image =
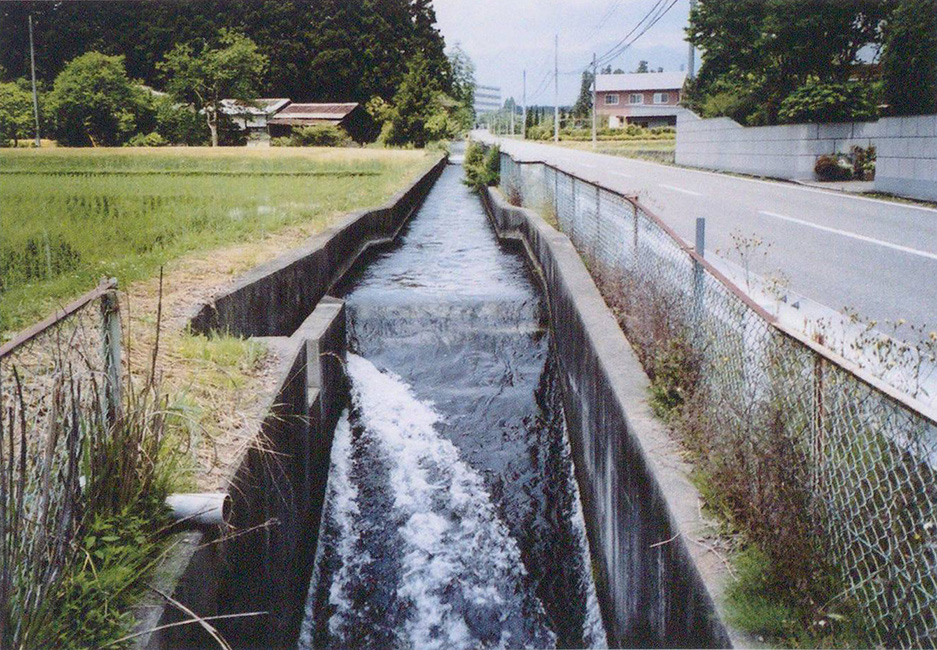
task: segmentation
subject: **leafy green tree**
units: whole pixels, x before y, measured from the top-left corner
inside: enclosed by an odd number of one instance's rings
[[[113,146],[121,144],[134,132],[138,116],[145,108],[145,99],[138,88],[127,75],[122,56],[109,56],[96,52],[89,52],[74,59],[66,65],[56,79],[47,100],[48,108],[54,120],[56,137],[63,144],[73,146]]]
[[[152,103],[156,128],[159,134],[171,144],[177,145],[198,146],[210,144],[210,132],[203,116],[199,115],[194,106],[177,102],[172,96],[160,96],[154,98]]]
[[[28,92],[24,90],[15,83],[0,83],[0,145],[6,144],[9,140],[14,140],[14,145],[18,144],[18,140],[26,136],[32,124],[32,109],[31,98]]]
[[[884,28],[884,46],[881,63],[884,86],[884,100],[889,106],[889,112],[894,115],[937,114],[937,0],[899,0]]]
[[[180,44],[167,54],[163,62],[157,66],[166,76],[166,89],[181,102],[192,103],[202,111],[211,134],[211,146],[218,146],[218,138],[221,100],[228,98],[250,101],[258,96],[260,80],[268,63],[267,57],[260,53],[255,43],[244,35],[223,28],[216,48],[205,44],[197,53],[190,44]]]
[[[864,84],[855,81],[822,83],[811,81],[789,95],[781,104],[778,115],[780,123],[836,122],[863,121],[877,118],[877,107],[869,88]]]
[[[837,2],[825,2],[821,0],[705,0],[691,12],[688,39],[695,46],[703,51],[701,68],[687,99],[691,107],[699,107],[709,94],[732,93],[740,99],[732,105],[748,109],[745,121],[751,124],[777,123],[781,104],[792,92],[813,80],[823,83],[847,81],[853,73],[860,50],[880,39],[879,26],[889,10],[884,2],[869,0],[841,0]]]
[[[649,71],[648,65],[648,61],[644,60],[640,60],[638,66],[634,72],[637,73],[648,73]]]

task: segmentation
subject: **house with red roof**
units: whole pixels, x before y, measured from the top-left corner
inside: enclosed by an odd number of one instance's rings
[[[619,128],[634,124],[647,128],[666,126],[675,126],[679,115],[687,110],[679,105],[682,95],[682,90],[687,76],[685,72],[611,74],[599,74],[596,78],[596,112],[600,120],[610,128]]]

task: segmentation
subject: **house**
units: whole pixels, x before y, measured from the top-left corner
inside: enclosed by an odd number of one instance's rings
[[[687,76],[685,72],[661,72],[657,73],[600,74],[596,77],[596,112],[602,122],[606,120],[609,128],[619,128],[629,124],[635,124],[647,128],[666,126],[675,126],[679,115],[687,110],[678,105],[682,95],[682,89]]]
[[[249,101],[234,99],[223,99],[220,103],[220,112],[228,117],[233,125],[241,131],[247,131],[248,144],[268,141],[267,125],[270,118],[289,105],[291,100],[284,98],[260,98]]]
[[[267,121],[270,137],[290,136],[293,128],[323,124],[342,127],[355,142],[366,142],[374,139],[379,129],[375,121],[359,103],[293,103],[281,110]]]

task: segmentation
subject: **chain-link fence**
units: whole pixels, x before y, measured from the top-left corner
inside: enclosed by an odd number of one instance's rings
[[[29,618],[43,615],[42,604],[75,554],[73,539],[88,501],[83,496],[87,484],[94,480],[95,454],[108,453],[105,440],[91,431],[106,431],[120,405],[120,326],[115,281],[108,281],[44,321],[30,328],[0,348],[0,619],[0,645],[6,646],[23,636],[22,627],[36,624]]]
[[[785,328],[697,254],[638,201],[542,163],[521,163],[501,154],[501,185],[510,200],[549,214],[579,250],[650,373],[673,373],[675,363],[682,368],[672,387],[679,397],[684,384],[694,388],[682,412],[684,441],[703,459],[722,500],[755,538],[770,550],[791,582],[808,588],[817,559],[840,572],[846,592],[837,594],[838,604],[849,603],[864,619],[871,641],[889,646],[937,646],[937,423],[922,404],[901,394],[798,333]]]

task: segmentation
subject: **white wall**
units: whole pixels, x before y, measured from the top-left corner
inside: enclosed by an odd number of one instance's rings
[[[937,114],[911,117],[884,118],[878,122],[881,133],[876,139],[877,154],[875,190],[905,196],[937,201]]]
[[[813,169],[818,155],[849,152],[853,146],[876,146],[878,156],[875,186],[876,190],[917,198],[937,200],[937,115],[895,118],[884,118],[876,122],[788,125],[765,127],[744,127],[729,118],[700,119],[691,113],[678,118],[676,153],[676,163],[682,165],[788,179],[815,179]]]

